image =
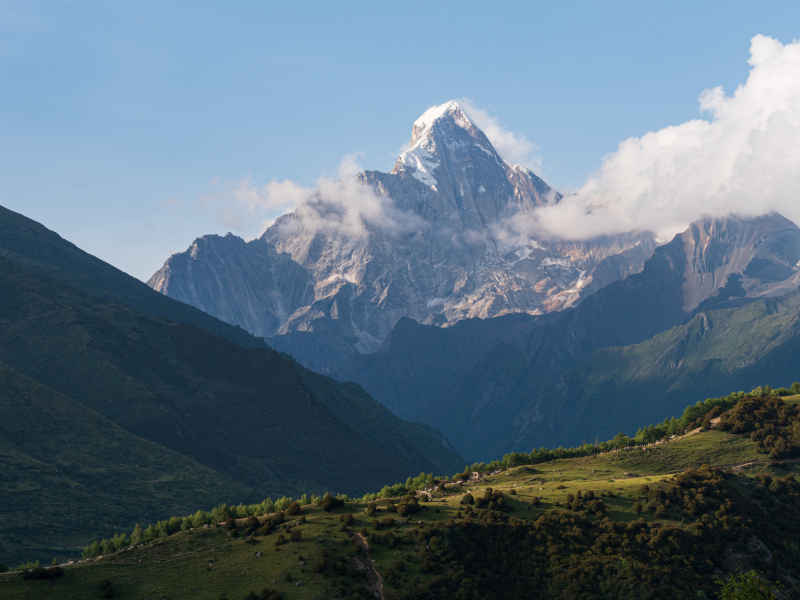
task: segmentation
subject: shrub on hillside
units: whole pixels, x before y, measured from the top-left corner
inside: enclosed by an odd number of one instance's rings
[[[337,497],[330,494],[331,493],[326,493],[324,497],[320,500],[320,505],[323,510],[327,512],[330,512],[345,505],[344,501]]]
[[[407,516],[418,512],[423,509],[420,505],[416,496],[407,496],[397,507],[397,513],[401,516]]]
[[[721,416],[720,427],[735,434],[750,434],[751,439],[758,443],[760,450],[773,458],[783,458],[800,454],[800,406],[789,405],[776,395],[748,395],[743,398],[733,407]]]
[[[271,516],[264,521],[261,526],[256,532],[260,535],[268,535],[274,531],[277,527],[285,521],[284,514],[279,512]]]
[[[767,580],[762,578],[754,569],[744,573],[731,575],[724,582],[720,582],[722,586],[720,592],[720,600],[772,600],[776,597],[774,593],[774,586]]]
[[[511,509],[506,498],[502,492],[493,490],[492,488],[486,488],[483,496],[479,497],[476,501],[476,506],[479,508],[485,508],[490,510],[503,511],[507,511]]]
[[[249,516],[245,521],[243,527],[248,534],[252,534],[255,531],[260,527],[260,523],[258,519],[253,516]]]

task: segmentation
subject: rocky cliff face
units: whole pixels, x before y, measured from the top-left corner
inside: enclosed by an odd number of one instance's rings
[[[780,215],[773,214],[755,218],[739,218],[734,216],[723,219],[705,219],[692,224],[675,242],[681,244],[686,265],[683,287],[683,306],[686,311],[693,310],[706,300],[721,292],[724,297],[756,297],[781,295],[797,288],[800,283],[800,233],[796,225]]]
[[[445,326],[467,318],[485,318],[512,313],[541,314],[569,307],[591,292],[639,270],[655,246],[649,234],[634,234],[571,242],[521,234],[518,225],[538,207],[559,201],[561,196],[529,170],[506,163],[458,102],[449,102],[426,111],[413,125],[410,145],[399,156],[391,173],[368,171],[320,190],[293,212],[280,218],[258,239],[247,243],[233,236],[200,238],[185,252],[172,256],[149,282],[154,289],[264,337],[303,332],[334,331],[362,352],[375,350],[401,317],[410,317],[422,323]],[[304,351],[289,346],[302,360]]]
[[[210,235],[195,240],[187,251],[172,256],[166,263],[148,282],[151,287],[172,297],[192,305],[229,323],[238,325],[246,330],[261,336],[276,332],[298,308],[314,302],[314,290],[310,273],[285,254],[280,254],[269,244],[259,239],[249,243],[229,233],[226,237]]]

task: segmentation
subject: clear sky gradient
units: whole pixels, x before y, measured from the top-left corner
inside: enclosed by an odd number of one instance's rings
[[[796,2],[412,2],[41,2],[0,0],[0,203],[44,223],[88,251],[145,280],[173,253],[186,248],[197,235],[230,231],[251,237],[262,225],[232,220],[226,212],[229,188],[246,177],[258,183],[287,178],[309,186],[321,175],[333,175],[343,155],[358,153],[362,167],[389,170],[416,117],[429,106],[451,98],[467,98],[537,145],[544,177],[559,190],[576,189],[625,138],[700,116],[697,99],[701,90],[722,84],[729,91],[745,80],[750,37],[760,32],[789,43],[800,35],[800,3]]]

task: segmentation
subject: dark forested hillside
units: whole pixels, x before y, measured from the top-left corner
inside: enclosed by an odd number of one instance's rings
[[[22,215],[0,206],[0,255],[25,265],[32,276],[40,275],[69,284],[82,291],[108,301],[134,306],[139,313],[154,317],[193,325],[246,346],[260,346],[261,342],[240,328],[229,325],[197,309],[153,293],[145,284],[108,264],[85,252],[46,227]]]
[[[59,257],[57,236],[7,210],[0,217],[13,249],[0,251],[0,361],[15,383],[0,396],[0,410],[10,417],[0,424],[5,453],[30,466],[14,474],[0,492],[0,505],[8,506],[22,498],[15,490],[46,488],[47,473],[57,472],[63,485],[70,483],[70,464],[83,464],[83,460],[65,458],[72,452],[98,464],[97,473],[116,483],[93,495],[98,480],[82,481],[76,475],[74,493],[63,495],[63,511],[78,510],[78,498],[83,498],[88,510],[114,502],[124,508],[113,514],[116,525],[171,511],[192,497],[222,502],[234,495],[252,499],[306,489],[355,492],[418,472],[459,468],[463,462],[436,431],[397,419],[356,385],[345,385],[311,373],[289,358],[189,307],[164,297],[62,241],[64,257]],[[0,534],[3,549],[15,548],[13,539],[30,537],[41,528],[52,525],[46,517],[21,524],[4,519]],[[57,398],[60,407],[59,430],[71,433],[63,449],[41,424],[51,421],[51,403],[43,398]],[[147,479],[156,471],[147,464],[168,462],[165,456],[175,457],[155,495],[149,495]],[[52,551],[81,537],[73,531],[68,538],[51,536]],[[133,505],[123,499],[140,484],[141,503]],[[170,497],[162,512],[153,506],[158,497]],[[83,534],[94,535],[106,525],[98,521]],[[52,247],[46,252],[35,245],[42,236]],[[127,462],[132,459],[147,472],[143,476]],[[139,294],[144,300],[145,309],[138,310]],[[117,442],[107,442],[112,432]]]

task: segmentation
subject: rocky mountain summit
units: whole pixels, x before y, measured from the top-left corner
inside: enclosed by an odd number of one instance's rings
[[[581,241],[552,240],[530,229],[535,208],[558,202],[562,197],[529,169],[507,163],[459,102],[452,101],[429,109],[414,122],[410,144],[399,156],[391,172],[365,171],[320,188],[292,212],[277,219],[260,238],[247,242],[233,236],[205,236],[195,241],[187,251],[171,256],[148,283],[155,289],[265,338],[301,332],[332,336],[363,353],[377,349],[399,319],[406,316],[425,324],[446,326],[467,318],[484,318],[513,313],[543,314],[568,307],[603,286],[640,270],[656,244],[649,234],[632,234]],[[313,368],[326,369],[300,347],[280,341],[275,346],[288,349]]]

